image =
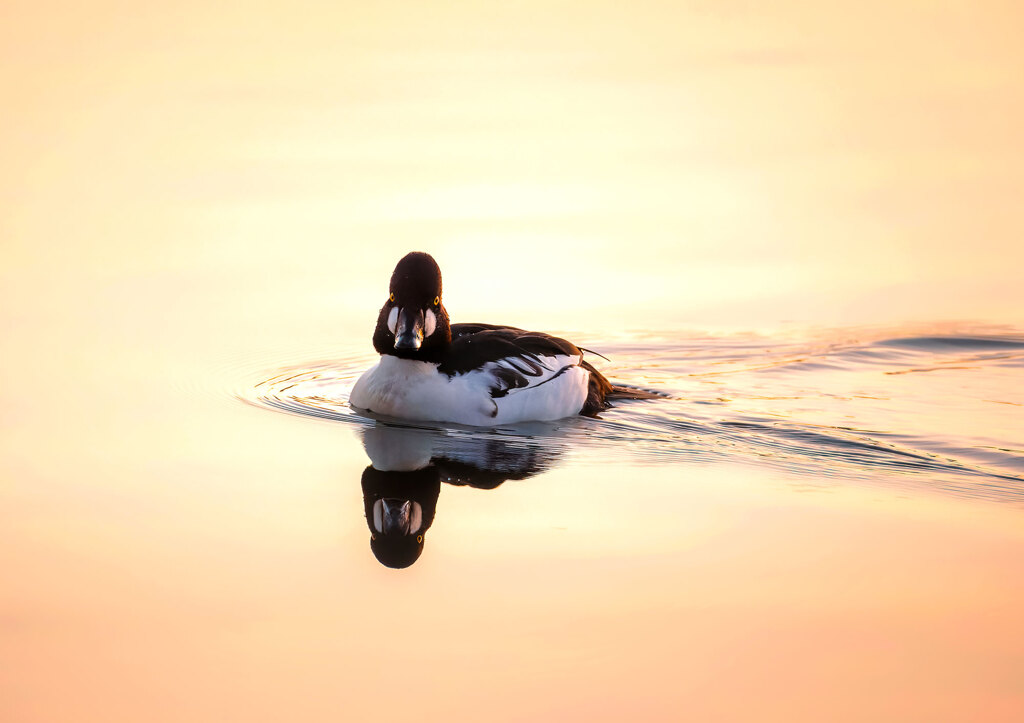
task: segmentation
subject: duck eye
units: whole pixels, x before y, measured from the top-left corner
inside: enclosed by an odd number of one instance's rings
[[[394,302],[395,300],[395,296],[393,292],[389,294],[389,300],[390,302]]]
[[[434,307],[435,306],[439,305],[440,301],[440,297],[438,296],[436,296],[433,302]]]

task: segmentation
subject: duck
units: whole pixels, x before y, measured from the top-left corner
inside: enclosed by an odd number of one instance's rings
[[[443,303],[441,270],[431,254],[410,252],[398,262],[391,277],[388,297],[380,310],[371,341],[381,360],[361,375],[350,392],[350,406],[371,414],[411,421],[451,423],[481,427],[537,421],[550,421],[581,415],[593,417],[610,406],[609,399],[623,389],[615,387],[584,358],[585,350],[563,338],[521,328],[485,323],[452,323]]]

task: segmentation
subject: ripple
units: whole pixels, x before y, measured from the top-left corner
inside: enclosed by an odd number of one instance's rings
[[[529,439],[533,445],[585,465],[627,458],[638,464],[668,464],[725,461],[766,466],[817,479],[920,487],[963,496],[1019,503],[1024,500],[1024,457],[1017,440],[1006,438],[1024,399],[1007,389],[1024,390],[1021,366],[1006,363],[1024,356],[1024,337],[1019,334],[950,336],[877,336],[861,342],[849,329],[826,338],[780,343],[761,337],[696,337],[680,341],[646,337],[598,347],[609,360],[601,370],[618,383],[664,392],[666,398],[619,402],[598,419],[579,418],[485,429],[388,421],[443,437],[444,444],[459,445],[472,441]],[[358,376],[376,360],[376,354],[361,352],[324,360],[287,364],[250,376],[234,395],[253,406],[365,429],[380,421],[353,410],[347,399]],[[952,429],[961,412],[995,428],[969,437]],[[947,384],[951,374],[959,374],[954,395]],[[937,418],[935,399],[942,399],[945,417]],[[926,430],[904,428],[909,422]],[[930,370],[924,377],[910,372]]]
[[[999,349],[1024,350],[1024,337],[1010,334],[995,336],[929,336],[898,338],[875,342],[878,346],[930,351],[942,353],[948,350],[988,350]]]

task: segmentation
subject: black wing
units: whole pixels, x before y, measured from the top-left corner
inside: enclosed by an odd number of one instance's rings
[[[451,325],[452,339],[449,351],[439,370],[450,375],[464,373],[480,368],[488,362],[494,362],[504,359],[524,359],[535,363],[538,357],[565,356],[581,357],[581,349],[566,340],[539,332],[529,332],[518,328],[478,323],[460,323]],[[530,369],[531,364],[524,364],[524,369]]]
[[[607,407],[606,398],[612,390],[612,386],[605,377],[587,362],[582,360],[583,351],[567,340],[539,332],[529,332],[518,328],[481,323],[461,323],[451,325],[452,342],[447,356],[438,369],[449,375],[464,373],[481,368],[489,362],[494,381],[490,391],[493,398],[504,396],[513,390],[539,386],[549,381],[573,366],[580,365],[590,373],[589,392],[581,414],[594,415]],[[559,356],[572,357],[565,365],[553,367],[542,359]]]

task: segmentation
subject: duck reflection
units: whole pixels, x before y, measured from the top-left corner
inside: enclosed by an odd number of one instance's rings
[[[539,444],[534,438],[490,434],[480,437],[456,437],[445,431],[393,426],[381,422],[363,433],[364,448],[372,463],[363,471],[361,480],[366,520],[370,531],[370,547],[378,561],[389,568],[407,568],[422,555],[425,535],[433,523],[442,483],[492,490],[508,480],[521,480],[538,474],[552,467],[562,455],[557,447]]]

